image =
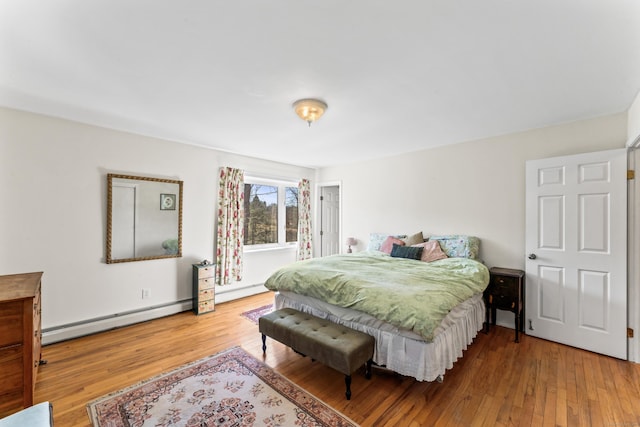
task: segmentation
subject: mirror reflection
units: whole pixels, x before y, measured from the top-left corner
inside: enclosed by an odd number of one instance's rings
[[[182,217],[182,181],[125,175],[107,174],[107,234],[106,263],[113,263],[177,257],[182,257],[181,245]]]

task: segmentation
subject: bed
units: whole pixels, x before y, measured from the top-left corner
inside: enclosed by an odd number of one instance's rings
[[[277,309],[290,307],[372,335],[376,341],[374,362],[400,374],[412,377],[419,381],[440,381],[483,327],[485,309],[482,294],[489,281],[489,271],[478,259],[479,239],[472,236],[431,236],[426,242],[409,244],[395,244],[400,241],[408,242],[400,236],[387,236],[379,241],[371,235],[367,251],[300,261],[280,269],[273,273],[265,283],[266,288],[276,291],[274,304]],[[395,243],[387,245],[391,239]]]

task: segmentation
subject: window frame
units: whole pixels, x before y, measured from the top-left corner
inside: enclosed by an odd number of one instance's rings
[[[273,186],[278,188],[277,207],[277,234],[278,242],[274,243],[257,244],[251,245],[244,244],[244,237],[243,240],[243,251],[249,252],[276,249],[294,248],[297,244],[297,240],[293,242],[286,242],[286,188],[291,187],[298,188],[297,182],[280,179],[266,178],[254,176],[245,176],[244,180],[244,184]],[[245,194],[245,197],[250,197],[250,194]]]

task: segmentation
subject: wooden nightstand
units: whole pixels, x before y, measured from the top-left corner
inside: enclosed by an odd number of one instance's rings
[[[521,270],[494,267],[490,269],[490,281],[488,286],[484,293],[486,308],[486,331],[488,332],[490,325],[490,320],[494,326],[496,323],[496,309],[507,310],[515,313],[515,342],[519,342],[519,332],[524,332],[525,272]]]

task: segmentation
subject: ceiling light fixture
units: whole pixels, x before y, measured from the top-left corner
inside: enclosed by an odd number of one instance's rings
[[[328,107],[326,103],[320,100],[316,99],[301,99],[293,103],[293,107],[297,115],[308,123],[309,127],[311,126],[311,123],[319,119],[324,113]]]

